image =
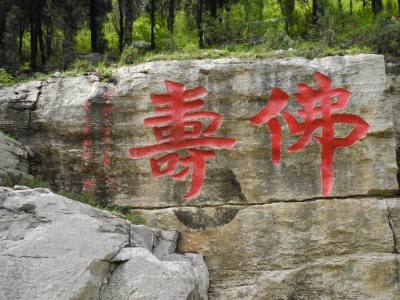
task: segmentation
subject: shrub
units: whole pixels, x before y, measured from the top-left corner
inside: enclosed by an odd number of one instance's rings
[[[14,77],[10,74],[4,69],[0,68],[0,85],[10,85],[14,83],[15,83],[15,81]]]
[[[122,64],[133,64],[138,60],[139,54],[139,50],[135,47],[131,47],[130,45],[129,47],[125,47],[121,55],[120,62]]]
[[[26,186],[32,188],[50,188],[49,183],[36,177],[23,177],[18,181],[18,185],[21,185]]]
[[[389,17],[384,14],[379,16],[374,28],[374,33],[372,41],[373,45],[375,45],[376,49],[379,53],[388,54],[394,56],[400,56],[400,20],[394,17]]]
[[[87,60],[83,59],[78,59],[76,60],[75,60],[70,69],[71,71],[76,73],[78,74],[83,73],[94,72],[95,70],[95,68],[93,64]]]

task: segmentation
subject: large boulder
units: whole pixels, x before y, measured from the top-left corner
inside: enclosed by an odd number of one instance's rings
[[[26,122],[29,131],[16,130],[19,137],[26,140],[39,159],[31,168],[33,172],[47,178],[56,189],[92,189],[99,200],[130,208],[145,219],[148,225],[169,229],[178,228],[182,234],[178,246],[181,252],[192,251],[204,254],[210,271],[210,299],[399,299],[398,267],[400,212],[398,198],[390,198],[397,192],[395,146],[394,132],[400,132],[394,127],[392,102],[398,107],[398,76],[386,76],[384,58],[380,55],[355,55],[307,60],[302,58],[242,60],[231,59],[155,62],[121,68],[115,72],[116,84],[105,84],[93,75],[73,78],[52,78],[31,89],[40,92]],[[154,93],[166,93],[165,79],[184,83],[188,89],[202,85],[208,90],[205,110],[221,114],[224,118],[221,128],[214,136],[236,138],[238,143],[232,150],[216,150],[217,158],[207,161],[205,184],[199,197],[189,202],[182,202],[182,196],[190,187],[190,180],[178,182],[166,177],[157,180],[152,177],[148,158],[135,160],[128,157],[128,149],[157,143],[152,130],[144,126],[143,119],[156,115],[149,96]],[[281,88],[292,96],[300,82],[315,87],[314,72],[324,73],[332,79],[334,87],[343,87],[352,93],[349,105],[336,112],[357,115],[369,124],[368,135],[352,146],[336,150],[333,163],[334,187],[330,198],[322,198],[321,175],[321,146],[314,140],[300,153],[288,153],[287,148],[297,140],[283,125],[282,163],[276,167],[271,160],[271,138],[267,127],[252,125],[248,120],[267,103],[273,87]],[[8,89],[0,93],[0,124],[16,124],[15,120],[3,121],[20,101]],[[123,298],[130,273],[122,273],[131,263],[126,263],[109,282],[110,286],[125,286],[121,294],[106,294],[116,298]],[[135,260],[131,256],[142,257],[143,249],[128,250],[115,257],[117,263],[128,258],[141,269],[144,258]],[[349,127],[337,125],[337,137],[344,137],[349,131]],[[287,110],[293,114],[298,107],[291,96]],[[146,249],[152,238],[140,238],[140,245]],[[151,270],[163,270],[164,266],[154,263]],[[168,244],[153,253],[163,252],[172,245]]]
[[[0,299],[159,299],[207,299],[208,273],[201,255],[192,253],[183,255],[174,253],[178,236],[176,231],[163,231],[132,224],[111,214],[55,194],[46,189],[24,189],[20,186],[18,190],[0,187],[0,266],[2,271],[0,275]]]

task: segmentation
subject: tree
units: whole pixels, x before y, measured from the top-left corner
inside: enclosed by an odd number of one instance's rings
[[[205,45],[204,40],[204,30],[203,26],[204,26],[203,22],[204,4],[204,0],[197,0],[196,15],[196,22],[198,34],[199,44],[199,48],[203,49]]]
[[[57,21],[63,33],[62,41],[61,66],[65,69],[73,62],[76,56],[75,45],[75,40],[76,34],[79,28],[84,22],[87,17],[88,11],[86,3],[80,0],[55,0],[54,5],[54,10],[53,14],[57,17]]]
[[[125,6],[125,26],[124,41],[124,45],[130,46],[132,43],[132,29],[134,18],[138,13],[139,8],[139,4],[137,0],[124,0]],[[136,13],[134,13],[134,8],[136,8]]]
[[[278,0],[281,10],[285,20],[285,29],[288,35],[291,36],[292,34],[292,27],[294,23],[295,0]]]
[[[111,9],[112,6],[110,0],[89,0],[89,24],[91,35],[91,46],[92,52],[96,52],[103,53],[106,48],[106,42],[104,38],[104,35],[102,31],[102,26],[106,18],[107,14]]]
[[[55,21],[54,20],[56,19],[55,15],[56,11],[54,9],[54,0],[47,0],[46,3],[44,10],[43,21],[45,28],[44,30],[45,34],[46,56],[48,60],[52,55],[53,53],[53,46],[52,48],[53,43],[54,35],[53,37]]]
[[[31,66],[31,70],[33,71],[37,71],[37,52],[38,30],[37,25],[38,27],[37,17],[38,15],[36,11],[38,8],[38,0],[31,0],[30,3],[29,9],[30,31],[30,50]]]
[[[379,13],[383,9],[383,5],[382,0],[371,0],[371,2],[372,10],[375,15]]]
[[[343,9],[342,0],[337,0],[338,2],[338,7],[341,14],[343,11]],[[366,0],[362,0],[364,1]]]
[[[0,4],[0,51],[4,49],[4,36],[5,32],[6,20],[8,9],[8,2],[6,1],[1,1]]]
[[[155,36],[155,23],[156,5],[156,0],[150,0],[150,14],[151,32],[151,47],[150,45],[151,50],[155,50],[156,49]]]
[[[18,6],[14,4],[10,1],[8,6],[6,7],[7,11],[1,39],[1,44],[0,48],[2,64],[8,71],[15,73],[19,69],[20,57],[19,52],[15,50],[18,49],[19,38],[20,22],[22,16],[22,12]]]
[[[129,47],[132,43],[133,23],[135,19],[139,16],[142,10],[144,5],[142,0],[124,0],[125,6],[124,5],[125,15],[125,32],[124,37],[125,39],[124,44]]]
[[[113,24],[115,29],[118,36],[118,45],[119,53],[122,53],[124,44],[124,36],[125,32],[124,25],[124,14],[122,0],[117,0],[114,6],[113,11]]]
[[[44,47],[43,32],[42,25],[43,11],[44,3],[43,5],[43,0],[37,0],[36,19],[36,26],[37,36],[39,44],[40,50],[40,55],[42,66],[45,66],[46,62],[46,55]]]
[[[168,10],[167,25],[168,31],[172,33],[174,32],[174,28],[175,14],[175,0],[169,0],[168,3]]]
[[[113,24],[118,36],[118,46],[120,54],[125,46],[132,46],[132,31],[133,23],[135,19],[140,13],[142,4],[140,0],[114,0],[113,5]]]
[[[325,10],[324,9],[324,4],[323,0],[312,0],[312,24],[314,25],[318,25],[319,21],[324,14]]]

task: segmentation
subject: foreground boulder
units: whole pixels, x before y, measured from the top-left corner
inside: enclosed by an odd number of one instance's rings
[[[201,255],[190,253],[182,255],[174,253],[178,236],[177,231],[162,231],[143,226],[134,225],[107,212],[96,209],[53,193],[46,189],[25,189],[19,186],[17,190],[0,187],[0,276],[0,299],[172,299],[207,299],[208,273]]]

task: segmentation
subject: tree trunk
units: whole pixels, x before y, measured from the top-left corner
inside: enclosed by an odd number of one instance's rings
[[[215,19],[217,16],[217,12],[218,8],[217,5],[217,1],[211,1],[210,14],[213,19]]]
[[[4,46],[4,40],[5,28],[6,22],[7,12],[4,8],[4,11],[3,8],[1,4],[0,5],[0,9],[2,9],[2,11],[0,11],[0,48],[1,50]]]
[[[196,17],[198,33],[199,41],[199,48],[203,49],[204,47],[204,38],[203,19],[204,1],[202,0],[198,0],[197,11],[197,17]]]
[[[349,4],[350,6],[350,15],[353,15],[353,0],[350,0]]]
[[[312,24],[315,25],[318,23],[319,13],[319,5],[318,0],[312,0]]]
[[[44,48],[44,44],[42,30],[42,17],[43,5],[42,0],[37,0],[36,20],[36,29],[39,43],[40,49],[40,54],[42,66],[44,66],[46,63],[46,57]]]
[[[133,5],[132,1],[134,0],[126,0],[125,22],[125,32],[124,36],[125,40],[125,45],[130,46],[131,46],[132,42],[132,36],[133,16]]]
[[[36,18],[37,0],[31,0],[30,3],[30,13],[29,11],[30,19],[30,40],[31,60],[31,69],[33,72],[37,71],[37,34],[36,23],[37,25]]]
[[[291,36],[292,32],[292,26],[294,23],[294,19],[295,1],[293,0],[278,0],[285,22],[285,30],[288,35]]]
[[[248,43],[250,40],[250,24],[249,20],[250,10],[251,4],[250,6],[249,0],[247,0],[245,1],[245,5],[244,9],[245,11],[245,15],[246,33],[246,39]]]
[[[98,52],[98,30],[97,15],[98,13],[97,8],[98,4],[96,0],[89,0],[89,14],[90,22],[91,42],[91,46],[92,52]]]
[[[151,26],[151,50],[155,50],[156,49],[155,36],[155,0],[151,0],[150,16]]]
[[[23,63],[23,37],[25,29],[24,30],[24,25],[22,20],[19,20],[19,32],[18,47],[19,61],[22,66]]]
[[[340,12],[344,11],[343,10],[342,0],[338,0],[338,7]],[[364,1],[366,0],[362,0]]]
[[[122,53],[124,44],[124,15],[122,5],[122,0],[118,0],[118,6],[119,22],[118,37],[118,41],[119,53]]]
[[[47,58],[50,58],[52,55],[52,45],[53,33],[53,29],[51,24],[47,24],[46,29],[46,39],[45,37],[46,45],[46,52]]]
[[[174,32],[174,28],[175,10],[175,0],[169,0],[168,15],[167,23],[168,31],[172,33]]]
[[[375,15],[378,13],[383,9],[383,5],[382,0],[371,0],[372,10]]]
[[[366,0],[362,0],[362,6],[364,10],[366,6]],[[399,1],[400,1],[400,0],[399,0]]]

